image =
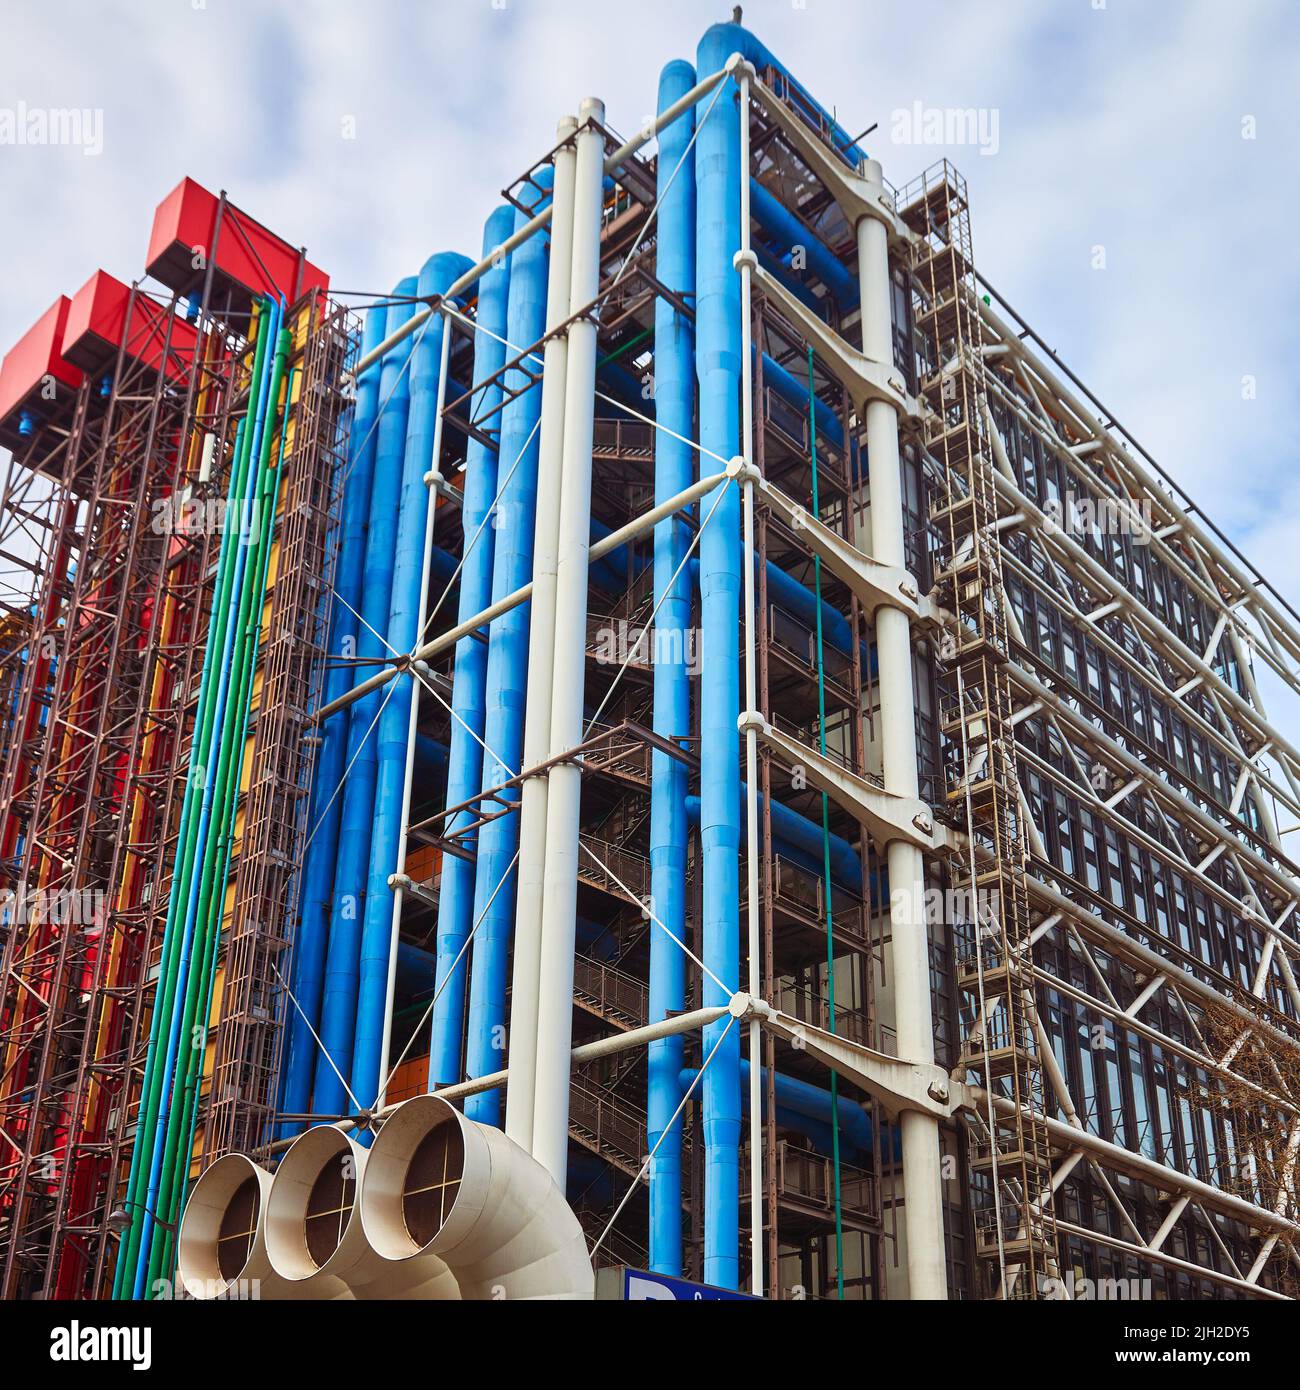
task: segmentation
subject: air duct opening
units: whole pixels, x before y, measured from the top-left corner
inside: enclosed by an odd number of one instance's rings
[[[412,1284],[423,1280],[423,1297],[473,1299],[592,1298],[595,1281],[582,1227],[547,1170],[498,1129],[472,1121],[435,1094],[412,1097],[387,1115],[365,1159],[358,1204],[361,1226],[371,1249]]]
[[[444,1226],[456,1200],[464,1170],[464,1147],[458,1125],[443,1123],[426,1135],[416,1148],[407,1167],[402,1194],[403,1219],[408,1234],[417,1247],[427,1246]]]
[[[356,1193],[356,1178],[351,1166],[345,1163],[326,1160],[309,1192],[303,1224],[305,1246],[312,1261],[318,1269],[325,1264],[339,1247],[353,1211]]]
[[[221,1219],[217,1243],[217,1266],[221,1280],[233,1282],[247,1263],[256,1236],[261,1203],[259,1185],[256,1178],[250,1175],[237,1189]]]
[[[365,1154],[350,1137],[337,1128],[323,1126],[307,1130],[298,1137],[282,1157],[266,1207],[265,1236],[267,1255],[273,1267],[305,1295],[319,1296],[319,1273],[336,1276],[355,1261],[356,1250],[344,1249],[355,1221],[355,1204]],[[307,1281],[314,1281],[311,1291],[305,1286]]]
[[[264,1243],[267,1196],[272,1181],[270,1173],[243,1155],[227,1154],[206,1169],[195,1184],[179,1228],[177,1243],[177,1278],[189,1296],[203,1300],[228,1296],[233,1289],[252,1291],[252,1296],[278,1297],[275,1278],[267,1262]]]

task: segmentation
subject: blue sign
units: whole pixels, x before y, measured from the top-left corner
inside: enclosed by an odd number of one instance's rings
[[[627,1301],[760,1301],[750,1295],[660,1274],[626,1268],[622,1271],[623,1277],[622,1298]]]

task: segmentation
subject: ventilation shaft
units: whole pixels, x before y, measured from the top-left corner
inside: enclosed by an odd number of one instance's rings
[[[196,1299],[221,1298],[237,1288],[263,1298],[321,1300],[585,1300],[594,1297],[594,1274],[581,1225],[547,1170],[499,1130],[470,1120],[435,1095],[421,1095],[393,1109],[368,1151],[338,1127],[317,1127],[298,1136],[273,1176],[243,1155],[228,1155],[212,1165],[196,1184],[180,1228],[178,1275],[185,1292]]]

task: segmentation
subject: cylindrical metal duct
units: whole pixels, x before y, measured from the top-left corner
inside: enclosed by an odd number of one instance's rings
[[[419,1299],[454,1300],[460,1297],[458,1282],[437,1258],[400,1265],[379,1255],[367,1241],[362,1226],[357,1198],[369,1152],[339,1128],[322,1126],[304,1132],[284,1154],[266,1200],[265,1248],[272,1267],[291,1289],[290,1297],[305,1299]]]
[[[212,1300],[228,1296],[258,1298],[263,1300],[291,1298],[295,1295],[273,1269],[267,1257],[264,1230],[266,1203],[273,1175],[242,1154],[227,1154],[212,1164],[195,1183],[179,1227],[178,1238],[177,1282],[192,1299]]]
[[[389,1115],[371,1148],[359,1181],[361,1224],[370,1247],[398,1270],[434,1271],[443,1264],[455,1278],[462,1298],[500,1301],[524,1299],[585,1300],[594,1296],[594,1274],[580,1223],[546,1170],[499,1130],[470,1120],[435,1095],[422,1095],[406,1102]]]

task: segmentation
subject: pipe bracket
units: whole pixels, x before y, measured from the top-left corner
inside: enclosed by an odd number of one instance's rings
[[[865,216],[885,225],[891,244],[907,248],[918,239],[898,215],[883,185],[864,178],[850,167],[804,125],[800,118],[763,83],[756,80],[753,84],[754,93],[761,99],[768,114],[781,129],[784,138],[832,196],[852,226],[856,226]]]
[[[816,351],[825,365],[848,391],[859,417],[864,414],[866,406],[873,402],[882,402],[892,406],[900,416],[915,424],[922,419],[922,405],[907,393],[905,381],[894,363],[877,361],[852,346],[783,285],[759,266],[753,273],[763,292]]]
[[[737,726],[743,734],[752,729],[764,744],[794,766],[803,770],[808,784],[825,793],[859,822],[880,849],[895,841],[904,841],[925,852],[932,852],[946,841],[942,831],[937,829],[929,806],[918,799],[900,796],[845,768],[836,761],[774,727],[757,711],[741,712]]]
[[[869,1093],[891,1117],[908,1110],[921,1112],[938,1119],[948,1119],[959,1110],[975,1108],[967,1085],[952,1079],[944,1069],[934,1064],[895,1057],[812,1025],[768,1006],[763,1013],[757,1013],[761,1026]]]
[[[778,487],[760,476],[756,483],[758,492],[773,512],[804,540],[832,573],[849,587],[870,617],[883,605],[900,609],[914,621],[921,620],[922,608],[916,581],[906,568],[881,564],[791,499]]]

